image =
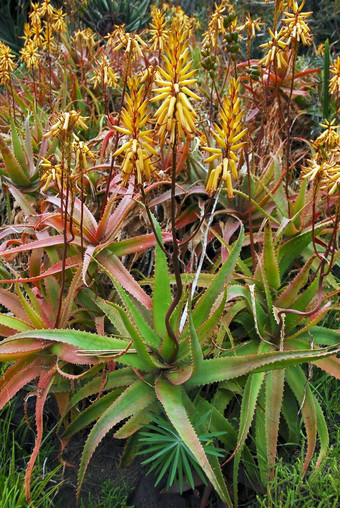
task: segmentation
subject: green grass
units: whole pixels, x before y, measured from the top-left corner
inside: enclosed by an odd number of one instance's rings
[[[85,504],[82,499],[80,504],[80,508],[133,508],[133,506],[127,504],[127,499],[131,492],[131,486],[124,482],[124,481],[117,485],[113,483],[111,479],[107,479],[103,484],[99,503],[95,504],[91,498],[91,493],[89,496]]]
[[[264,508],[335,508],[339,506],[340,496],[340,465],[339,461],[340,451],[340,386],[339,381],[313,366],[311,386],[322,406],[327,423],[330,437],[330,446],[329,451],[319,470],[315,471],[316,456],[314,459],[305,478],[302,477],[302,463],[301,459],[294,460],[294,456],[290,458],[289,463],[278,462],[274,480],[268,485],[266,494],[262,496],[257,495],[255,503],[249,506]]]
[[[27,431],[27,426],[24,418],[17,427],[12,423],[15,410],[15,400],[12,400],[0,413],[0,508],[46,508],[56,506],[53,500],[54,496],[61,485],[60,474],[61,464],[49,471],[48,470],[49,456],[56,456],[55,451],[51,445],[51,434],[53,430],[46,434],[45,438],[32,475],[31,488],[32,504],[28,505],[25,496],[24,480],[26,467],[30,456],[24,446],[25,438]]]

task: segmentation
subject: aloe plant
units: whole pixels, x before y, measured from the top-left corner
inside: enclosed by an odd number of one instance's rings
[[[3,341],[0,347],[0,359],[22,358],[23,354],[27,355],[26,359],[20,360],[20,370],[27,369],[27,380],[31,378],[29,359],[36,357],[37,352],[43,350],[57,356],[59,362],[93,358],[93,362],[114,361],[124,366],[108,375],[104,390],[109,392],[75,418],[66,428],[61,437],[64,443],[79,430],[95,421],[84,448],[80,466],[78,492],[82,484],[87,467],[95,449],[107,432],[120,422],[129,418],[120,429],[115,431],[115,437],[128,438],[147,422],[146,413],[153,409],[156,401],[160,402],[166,415],[222,499],[229,506],[233,505],[216,456],[208,458],[190,420],[186,401],[193,387],[197,387],[247,376],[237,446],[234,451],[236,469],[255,409],[257,398],[267,371],[271,371],[274,378],[281,379],[283,370],[310,361],[327,362],[340,349],[334,345],[312,350],[302,341],[301,347],[290,350],[279,349],[260,341],[259,348],[253,340],[241,348],[214,358],[204,359],[204,351],[211,349],[209,338],[221,318],[227,297],[226,286],[235,299],[239,286],[230,285],[231,276],[238,262],[243,240],[243,228],[234,244],[228,257],[207,288],[199,297],[189,314],[189,320],[179,334],[179,322],[186,300],[182,300],[171,317],[171,324],[180,339],[177,359],[169,365],[167,359],[173,347],[164,326],[165,318],[171,293],[166,257],[160,246],[156,245],[155,281],[151,309],[129,295],[109,272],[102,268],[111,278],[121,299],[122,306],[95,296],[91,291],[87,290],[88,296],[112,323],[117,331],[118,338],[103,336],[75,330],[23,330]],[[68,410],[83,398],[100,391],[100,380],[95,378],[76,392],[69,402]],[[213,432],[224,432],[229,423],[220,413],[213,412]],[[49,378],[43,381],[42,390],[53,389],[50,385],[56,373],[54,365],[50,363]],[[278,387],[268,407],[281,395]],[[258,321],[259,334],[264,322]],[[2,393],[8,392],[5,381]],[[219,302],[212,312],[213,302]],[[26,379],[21,376],[21,387]],[[13,382],[8,375],[8,383]]]
[[[34,156],[33,144],[29,117],[27,117],[24,124],[25,130],[25,138],[22,139],[16,127],[13,118],[10,119],[11,127],[12,149],[8,146],[2,134],[0,137],[0,151],[6,167],[0,173],[6,183],[25,192],[31,192],[38,189],[39,181],[39,173]],[[46,145],[42,144],[39,156],[45,155]]]

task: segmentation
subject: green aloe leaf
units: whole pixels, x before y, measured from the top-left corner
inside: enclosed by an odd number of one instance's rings
[[[305,248],[311,243],[312,239],[312,232],[311,228],[308,230],[306,230],[302,233],[287,241],[279,248],[278,255],[278,264],[280,268],[281,276],[283,276],[290,266],[298,259]],[[319,234],[328,224],[324,222],[323,224],[315,224],[315,235]]]
[[[10,179],[14,185],[21,187],[28,187],[32,184],[29,179],[26,175],[21,166],[19,162],[8,147],[5,141],[0,134],[0,150]]]
[[[85,384],[76,390],[67,407],[67,411],[76,405],[83,399],[98,393],[102,390],[104,392],[108,390],[115,389],[120,387],[129,386],[136,382],[137,376],[130,367],[123,367],[125,368],[120,368],[112,372],[108,373],[105,384],[103,386],[103,379],[99,376],[95,377]]]
[[[267,460],[269,471],[269,480],[273,480],[274,476],[274,468],[276,461],[276,455],[280,418],[283,397],[283,393],[285,377],[285,372],[284,368],[279,370],[271,371],[267,374],[265,382],[265,432],[266,442]]]
[[[157,397],[163,406],[166,413],[169,419],[177,431],[179,435],[195,457],[198,463],[208,478],[223,501],[231,508],[232,503],[221,473],[217,476],[217,471],[213,470],[207,457],[200,441],[190,421],[186,410],[183,404],[182,395],[182,390],[180,386],[174,386],[163,378],[159,377],[156,381],[155,385]]]
[[[111,391],[107,394],[102,396],[74,418],[70,424],[63,433],[61,437],[62,440],[68,440],[75,434],[101,417],[104,412],[114,403],[124,390],[124,388],[118,388]]]
[[[12,144],[13,146],[14,155],[18,161],[20,165],[22,170],[26,176],[28,179],[29,177],[29,171],[28,171],[26,159],[24,153],[21,140],[20,139],[13,119],[11,115],[10,123],[11,123]]]
[[[307,283],[311,266],[313,262],[314,258],[312,256],[307,262],[299,271],[295,278],[290,282],[285,289],[275,301],[275,306],[282,308],[288,308],[295,303],[297,298],[298,294],[305,285]]]
[[[305,474],[307,470],[315,450],[317,433],[317,416],[315,404],[315,398],[312,393],[307,379],[301,367],[299,366],[292,367],[289,367],[286,371],[286,378],[287,382],[294,394],[300,407],[306,431],[307,441],[307,449],[305,459],[303,466],[303,474]]]
[[[317,421],[317,430],[319,438],[320,446],[319,454],[317,461],[315,465],[315,469],[318,469],[321,465],[324,458],[326,457],[329,445],[329,436],[327,424],[320,404],[314,395],[314,403],[316,411]]]
[[[294,351],[278,351],[244,356],[226,357],[209,359],[202,362],[202,366],[200,370],[190,377],[186,383],[187,386],[196,385],[203,385],[215,382],[236,378],[252,372],[264,372],[288,367],[294,365],[325,358],[334,355],[340,351],[340,347],[331,347],[318,350]]]
[[[169,276],[166,256],[156,240],[155,264],[154,283],[154,288],[152,302],[153,326],[155,330],[160,337],[164,337],[167,335],[165,321],[166,314],[171,304],[172,299]],[[153,216],[153,220],[157,236],[163,245],[161,230],[159,224]]]
[[[265,227],[264,244],[264,251],[263,256],[264,262],[263,266],[266,277],[268,281],[269,285],[275,289],[279,289],[280,285],[281,285],[279,265],[278,265],[276,252],[274,246],[271,229],[269,222],[267,222]]]
[[[127,293],[117,281],[104,269],[104,270],[110,277],[114,284],[121,299],[129,314],[130,320],[134,322],[145,342],[151,346],[158,348],[161,344],[161,340],[152,328],[146,321],[141,313],[130,297]],[[102,302],[97,304],[103,309],[104,303],[103,299]],[[111,309],[115,307],[111,304]],[[115,324],[113,320],[112,319],[112,323]]]
[[[84,478],[85,473],[90,460],[94,452],[98,445],[107,433],[117,424],[126,418],[141,411],[151,404],[155,399],[155,393],[153,387],[141,381],[137,381],[136,383],[126,389],[100,417],[92,429],[86,442],[83,451],[79,468],[77,496],[78,497]]]
[[[13,316],[6,314],[0,314],[0,324],[18,331],[32,330],[32,325],[28,323]]]
[[[198,302],[193,310],[192,315],[193,321],[196,329],[204,323],[208,318],[211,312],[211,307],[218,297],[225,289],[225,285],[229,282],[231,278],[239,257],[243,243],[244,237],[244,229],[242,225],[238,239],[235,243],[225,262],[214,278],[213,281]]]
[[[60,329],[43,329],[39,330],[31,330],[16,334],[8,338],[1,344],[7,343],[13,340],[27,338],[32,339],[34,338],[49,341],[61,342],[75,346],[80,350],[75,354],[82,354],[82,350],[87,353],[91,353],[95,356],[100,356],[111,353],[113,355],[126,349],[128,342],[116,338],[106,337],[78,330],[74,330],[68,329],[64,330]],[[155,368],[149,359],[148,352],[146,362],[142,356],[131,353],[127,353],[119,357],[119,362],[143,370],[148,370],[151,368]],[[53,352],[53,345],[51,349]]]
[[[257,400],[263,381],[265,374],[264,372],[261,373],[251,374],[248,378],[242,399],[240,419],[237,441],[237,445],[229,460],[234,457],[233,473],[234,495],[234,502],[237,507],[238,493],[238,471],[243,447],[249,431],[255,412]]]
[[[200,343],[197,334],[194,324],[191,310],[189,308],[189,321],[191,340],[191,353],[193,370],[193,374],[197,372],[201,369],[203,361],[203,355]],[[190,307],[190,301],[189,304]]]

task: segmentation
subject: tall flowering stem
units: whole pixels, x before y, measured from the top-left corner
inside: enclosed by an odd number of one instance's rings
[[[170,364],[176,360],[179,345],[178,340],[170,324],[170,317],[180,300],[183,290],[180,271],[179,256],[179,248],[176,235],[176,218],[175,213],[176,207],[175,192],[176,188],[177,152],[177,142],[184,138],[188,140],[193,139],[196,129],[197,115],[191,103],[190,98],[198,101],[202,100],[189,87],[197,82],[194,76],[196,72],[190,59],[190,51],[188,45],[189,29],[180,17],[174,19],[169,31],[169,35],[163,56],[163,66],[159,67],[155,82],[158,87],[153,90],[156,95],[150,102],[163,101],[155,113],[156,125],[156,133],[161,147],[168,142],[172,150],[171,193],[171,225],[173,240],[172,262],[176,280],[176,293],[166,315],[165,321],[167,332],[173,346],[171,353],[166,355],[165,361]]]
[[[214,168],[210,172],[206,186],[207,193],[214,194],[220,185],[221,181],[225,182],[229,199],[233,198],[233,188],[232,179],[237,180],[238,176],[237,169],[237,163],[239,159],[241,151],[245,144],[244,137],[247,131],[242,122],[243,112],[239,95],[240,81],[231,77],[229,85],[228,92],[225,96],[219,112],[219,121],[220,125],[214,123],[214,128],[211,132],[216,142],[217,147],[203,147],[203,149],[212,154],[204,161],[209,163],[216,160],[220,163]]]
[[[59,300],[57,315],[56,315],[54,327],[57,328],[59,324],[65,283],[65,275],[67,251],[67,247],[69,243],[73,238],[72,226],[73,206],[73,200],[69,203],[73,193],[72,181],[75,179],[72,176],[72,152],[75,148],[76,153],[77,165],[83,172],[84,166],[84,157],[85,149],[83,145],[75,135],[74,132],[77,128],[88,129],[80,113],[73,110],[72,111],[58,114],[56,121],[52,126],[49,132],[45,134],[44,138],[53,137],[59,140],[61,147],[61,165],[60,188],[61,210],[61,219],[63,223],[64,246],[62,262],[62,277]],[[68,214],[69,204],[70,206],[70,218],[68,224]],[[67,237],[68,229],[71,234],[71,238]]]

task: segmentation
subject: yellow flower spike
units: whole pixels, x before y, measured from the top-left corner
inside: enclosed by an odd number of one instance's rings
[[[159,9],[154,5],[151,10],[151,15],[152,19],[150,24],[150,28],[149,32],[151,36],[150,40],[151,46],[151,50],[155,51],[160,50],[158,51],[163,51],[164,45],[168,39],[168,30],[166,29],[167,25],[165,18],[165,13],[163,9]]]
[[[340,92],[340,57],[337,57],[334,63],[330,68],[330,72],[335,75],[330,79],[329,86],[329,90],[330,94],[338,95]]]
[[[282,29],[280,32],[275,31],[275,33],[268,27],[268,31],[272,39],[266,43],[259,45],[260,48],[264,48],[268,49],[267,54],[259,61],[259,65],[264,65],[265,67],[269,67],[269,65],[274,64],[279,69],[287,67],[287,62],[285,56],[289,46],[288,42],[284,40],[284,33]]]
[[[33,68],[38,69],[39,67],[39,60],[40,56],[38,47],[34,41],[30,39],[26,39],[24,46],[20,52],[21,56],[21,60],[25,63],[29,71]]]
[[[125,107],[123,108],[121,118],[123,126],[114,126],[114,129],[123,134],[129,138],[120,148],[115,151],[113,158],[124,153],[124,158],[121,167],[121,172],[124,186],[127,183],[130,175],[135,171],[137,184],[141,184],[143,181],[151,179],[151,174],[155,169],[150,159],[152,155],[159,155],[152,145],[153,141],[149,135],[153,131],[147,130],[142,130],[149,118],[147,111],[147,101],[143,100],[145,95],[145,89],[144,84],[138,89],[139,80],[135,78],[129,78],[128,83],[129,92],[126,96],[125,101]]]
[[[46,138],[51,137],[55,137],[61,139],[66,137],[73,133],[76,128],[86,129],[88,128],[84,121],[87,118],[81,117],[81,112],[76,112],[74,109],[69,112],[57,114],[57,119],[48,132],[43,136]]]
[[[127,33],[124,26],[117,26],[115,30],[110,34],[106,36],[107,42],[108,47],[112,47],[112,51],[116,52],[125,47],[125,52],[133,58],[137,56],[143,57],[141,46],[144,48],[147,48],[147,44],[142,40],[140,36],[135,33]]]
[[[158,87],[153,90],[156,96],[152,98],[150,102],[155,102],[160,100],[164,100],[155,113],[156,125],[156,132],[162,145],[168,135],[170,143],[174,143],[176,131],[179,138],[187,138],[192,139],[196,130],[196,121],[197,115],[189,99],[189,97],[197,101],[201,100],[199,96],[187,87],[196,84],[197,80],[192,77],[197,73],[192,67],[188,42],[188,29],[181,19],[180,16],[172,22],[172,29],[169,33],[169,37],[165,46],[165,51],[163,55],[163,67],[159,67],[155,82]]]
[[[311,45],[312,41],[312,37],[310,33],[310,29],[306,22],[306,19],[311,16],[312,12],[301,12],[304,4],[304,2],[299,6],[295,0],[292,5],[293,13],[287,12],[285,10],[283,14],[287,17],[282,19],[282,22],[286,24],[282,31],[283,36],[287,38],[287,43],[289,44],[293,41],[297,43],[302,42],[303,45]]]
[[[66,32],[66,24],[64,19],[67,13],[63,13],[62,8],[58,9],[55,9],[52,18],[53,21],[52,24],[53,31],[59,34],[62,33]]]
[[[11,75],[16,67],[16,64],[14,59],[14,55],[9,47],[5,44],[0,41],[0,84],[4,84],[11,80]]]
[[[242,115],[240,111],[241,103],[238,96],[239,92],[240,84],[239,80],[231,78],[228,89],[229,94],[225,96],[219,112],[220,127],[216,123],[211,133],[219,148],[211,147],[201,147],[211,154],[205,161],[207,164],[217,160],[221,161],[219,165],[210,172],[206,186],[207,193],[215,193],[222,179],[225,182],[229,199],[233,198],[232,179],[237,180],[237,163],[239,159],[240,150],[244,147],[246,141],[238,142],[246,136],[247,129],[243,127],[241,119]]]
[[[339,125],[335,125],[335,119],[330,122],[325,119],[325,124],[318,124],[325,129],[312,143],[317,150],[323,148],[327,150],[331,150],[340,145],[340,137],[337,131],[340,127]]]

